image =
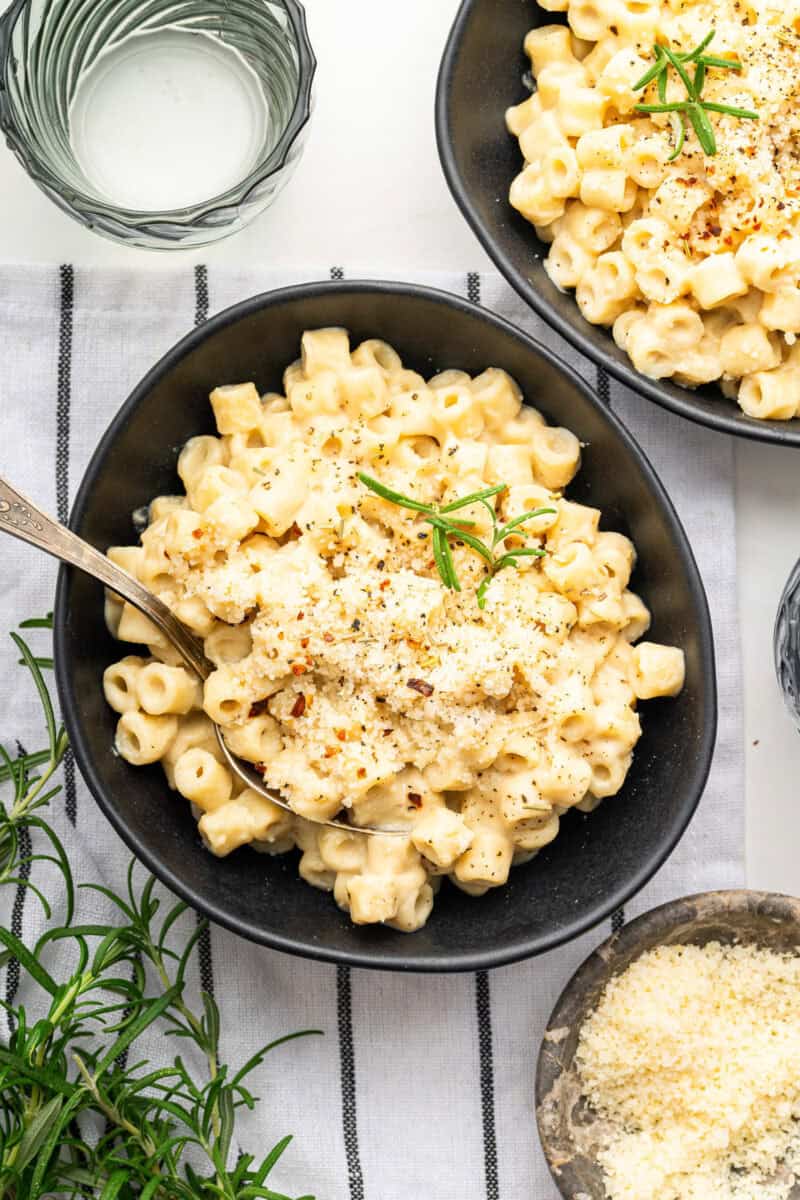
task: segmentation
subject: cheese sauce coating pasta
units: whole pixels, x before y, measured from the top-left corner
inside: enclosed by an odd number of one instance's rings
[[[530,32],[525,45],[538,84],[533,96],[507,113],[508,129],[518,138],[526,165],[511,187],[510,202],[551,246],[545,268],[558,287],[576,290],[576,300],[587,322],[613,327],[614,338],[641,374],[693,387],[716,381],[751,417],[776,420],[796,417],[800,406],[800,190],[800,4],[794,0],[541,0],[540,8],[564,14],[567,24],[545,25]],[[710,55],[740,64],[741,69],[708,68],[702,90],[702,101],[757,113],[757,121],[708,110],[718,153],[706,156],[690,126],[679,154],[673,114],[637,112],[637,103],[658,104],[658,84],[634,91],[652,63],[655,43],[687,54],[714,31]],[[686,88],[670,70],[666,102],[686,101]]]
[[[407,932],[424,925],[443,875],[474,896],[505,883],[512,865],[526,861],[557,835],[561,815],[573,805],[587,811],[622,787],[640,731],[636,699],[678,694],[685,674],[681,650],[639,640],[650,625],[647,607],[628,587],[636,552],[626,536],[599,530],[601,512],[566,500],[562,493],[580,464],[579,441],[523,405],[519,387],[501,369],[473,377],[452,369],[425,382],[385,342],[367,341],[351,352],[347,331],[327,328],[303,335],[301,358],[284,373],[284,395],[260,395],[252,383],[217,388],[210,396],[220,436],[191,438],[177,464],[186,494],[154,499],[140,547],[113,547],[108,554],[153,590],[201,637],[216,669],[201,689],[149,621],[112,596],[107,603],[108,624],[118,639],[147,647],[147,654],[128,654],[104,673],[105,698],[120,715],[116,747],[133,765],[161,762],[169,783],[193,805],[208,848],[221,857],[246,844],[271,854],[300,848],[300,873],[311,885],[329,890],[357,923],[384,922]],[[547,552],[496,574],[481,609],[475,592],[485,576],[483,559],[457,538],[450,543],[462,591],[447,590],[436,568],[429,523],[368,490],[357,476],[364,471],[417,500],[442,505],[491,485],[507,485],[492,501],[505,521],[542,506],[555,510],[526,523],[528,541]],[[262,769],[265,783],[287,796],[295,816],[240,785],[221,759],[210,720],[221,723],[232,751]],[[342,812],[359,824],[407,828],[407,836],[366,837],[313,824]],[[492,523],[487,507],[477,502],[459,512],[479,537]]]

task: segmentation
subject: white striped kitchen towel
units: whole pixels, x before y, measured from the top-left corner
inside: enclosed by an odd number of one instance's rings
[[[201,945],[192,983],[213,990],[221,1006],[226,1056],[239,1062],[268,1037],[304,1027],[320,1027],[327,1036],[293,1043],[266,1061],[253,1086],[267,1101],[243,1123],[242,1142],[263,1150],[288,1131],[297,1136],[270,1183],[289,1193],[312,1192],[321,1200],[553,1200],[555,1193],[537,1143],[533,1105],[533,1077],[538,1044],[555,996],[581,959],[610,931],[604,927],[544,957],[486,974],[447,977],[380,974],[305,962],[250,945],[215,927]],[[379,274],[340,266],[287,274],[195,268],[135,273],[90,270],[0,267],[0,404],[3,431],[0,472],[64,521],[89,456],[119,404],[150,365],[194,324],[227,305],[265,289],[320,278]],[[536,320],[498,277],[466,274],[415,277],[483,303],[532,332],[580,370],[625,420],[659,471],[687,528],[709,593],[716,640],[721,704],[718,747],[708,789],[689,835],[629,910],[633,914],[679,894],[744,884],[743,736],[736,600],[736,566],[732,441],[665,413],[610,381]],[[64,771],[63,805],[53,816],[80,874],[119,886],[128,857],[68,761]],[[0,580],[0,632],[52,607],[55,565],[29,548],[7,543]],[[38,745],[42,730],[34,697],[7,638],[0,636],[1,666],[6,695],[0,737],[6,745]],[[0,898],[0,922],[35,937],[39,906],[22,891]],[[19,982],[12,969],[0,975],[0,998],[12,998]],[[153,1057],[164,1054],[164,1044],[153,1044]]]

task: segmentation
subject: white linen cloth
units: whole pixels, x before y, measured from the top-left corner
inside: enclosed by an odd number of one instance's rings
[[[545,956],[480,976],[411,976],[354,971],[283,956],[215,928],[197,974],[213,985],[222,1013],[224,1053],[229,1062],[242,1062],[260,1042],[298,1028],[317,1027],[327,1036],[292,1043],[271,1056],[252,1082],[264,1099],[256,1114],[241,1121],[241,1144],[262,1153],[287,1131],[297,1135],[269,1184],[292,1195],[311,1193],[321,1200],[549,1200],[556,1196],[537,1142],[532,1083],[540,1037],[558,992],[584,956],[610,932],[608,924]],[[90,454],[119,405],[146,370],[198,320],[256,292],[320,278],[398,277],[398,272],[326,266],[293,274],[181,267],[134,272],[0,266],[0,473],[63,521]],[[709,594],[716,641],[720,703],[719,737],[711,777],[696,818],[672,857],[625,913],[629,917],[676,895],[744,883],[744,781],[732,441],[673,416],[611,382],[611,403],[650,456],[686,526]],[[0,666],[6,694],[0,737],[10,749],[18,738],[30,750],[42,745],[42,722],[29,680],[3,631],[52,608],[56,566],[51,560],[19,543],[2,541],[5,569],[0,575]],[[64,838],[78,876],[121,887],[128,853],[68,764],[65,792],[55,801],[52,820]],[[534,334],[601,388],[599,373],[538,320],[497,276],[416,275],[413,279],[475,298]],[[34,938],[42,916],[34,897],[0,893],[0,921]],[[49,636],[35,631],[30,638],[38,653],[49,654]],[[152,1045],[155,1059],[177,1051],[162,1039]],[[110,917],[99,898],[88,898],[95,915]],[[0,995],[5,999],[12,983],[0,972]]]

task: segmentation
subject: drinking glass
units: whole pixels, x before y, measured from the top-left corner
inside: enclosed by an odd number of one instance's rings
[[[29,175],[58,206],[88,228],[124,243],[151,248],[177,248],[206,244],[235,232],[269,205],[289,179],[299,159],[309,124],[316,63],[308,36],[304,11],[298,0],[15,0],[0,22],[0,124],[9,145]]]

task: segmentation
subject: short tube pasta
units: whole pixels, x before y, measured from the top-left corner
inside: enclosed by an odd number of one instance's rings
[[[507,131],[518,140],[522,163],[509,188],[509,204],[531,223],[545,248],[544,268],[558,289],[573,289],[580,314],[591,324],[613,328],[613,338],[641,375],[691,388],[717,382],[723,397],[735,397],[746,415],[764,420],[790,420],[800,412],[791,350],[800,331],[800,216],[793,163],[796,134],[791,117],[800,100],[797,46],[782,30],[779,7],[766,3],[731,6],[719,0],[702,5],[689,0],[539,0],[538,8],[564,16],[533,29],[523,43],[536,84],[531,96],[506,112]],[[688,100],[687,88],[671,65],[656,79],[654,46],[688,56],[710,33],[717,38],[698,84],[707,134],[697,135],[695,118],[658,108]]]
[[[192,438],[177,459],[185,494],[156,498],[140,546],[111,548],[110,555],[155,588],[202,642],[213,670],[202,686],[156,628],[129,605],[112,596],[110,628],[121,642],[145,647],[110,664],[103,676],[104,697],[117,716],[115,751],[134,767],[160,762],[174,802],[190,804],[209,852],[222,858],[248,847],[269,855],[299,849],[299,875],[362,925],[379,923],[410,933],[429,920],[440,885],[477,897],[498,887],[556,837],[568,808],[590,810],[623,786],[641,730],[638,701],[677,694],[684,680],[680,649],[639,640],[650,628],[648,605],[634,592],[636,552],[628,537],[603,527],[601,512],[564,495],[582,461],[579,438],[527,405],[518,383],[500,367],[488,366],[475,375],[449,367],[426,381],[384,342],[373,338],[352,348],[345,329],[309,330],[283,380],[287,395],[262,394],[255,383],[220,386],[210,397],[220,436]],[[673,369],[700,369],[687,355],[753,356],[749,385],[761,405],[778,393],[777,375],[800,367],[772,367],[773,332],[752,332],[752,304],[738,320],[707,331],[689,299],[641,308],[625,337],[668,335],[677,351]],[[632,291],[633,264],[607,245],[623,231],[620,216],[570,200],[556,237],[591,274],[600,304]],[[616,170],[629,151],[629,135],[608,134],[590,122],[581,134],[580,170]],[[233,776],[216,735],[217,723],[231,752],[255,767],[269,790],[292,806],[286,811]],[[464,498],[443,552],[420,505],[435,505],[439,519]],[[530,41],[546,72],[568,43],[561,32]],[[568,68],[582,90],[590,74],[575,58]],[[347,824],[387,832],[368,839]],[[461,590],[449,587],[448,554]],[[345,828],[326,828],[317,823],[335,817]],[[639,240],[645,257],[652,227]]]

